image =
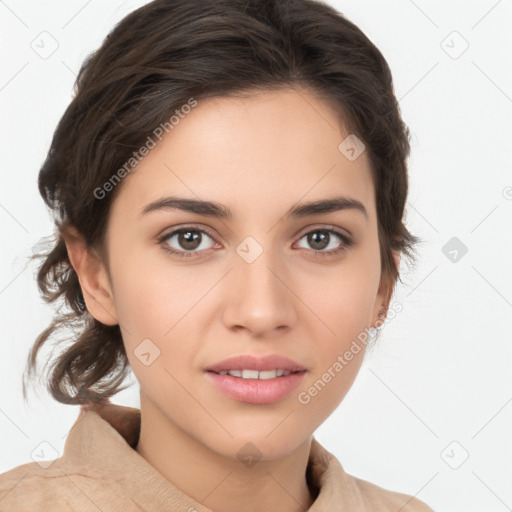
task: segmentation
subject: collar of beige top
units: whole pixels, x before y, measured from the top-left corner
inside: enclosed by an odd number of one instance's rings
[[[211,512],[211,510],[192,499],[169,482],[134,449],[138,441],[141,420],[139,409],[109,403],[105,407],[82,408],[79,416],[70,431],[65,444],[63,462],[75,466],[86,466],[90,468],[98,468],[109,480],[113,477],[122,485],[131,499],[146,509],[164,507],[180,512]],[[336,457],[326,450],[313,437],[306,475],[315,500],[307,512],[323,512],[327,510],[334,510],[342,512],[368,510],[365,501],[353,478],[346,474]]]

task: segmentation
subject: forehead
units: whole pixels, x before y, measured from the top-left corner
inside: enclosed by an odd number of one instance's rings
[[[364,203],[370,216],[374,214],[374,192],[369,162],[365,151],[355,160],[348,159],[339,146],[349,135],[338,116],[329,105],[303,91],[285,90],[262,92],[243,98],[224,97],[199,100],[196,106],[178,118],[172,128],[123,180],[122,189],[113,205],[112,216],[118,213],[135,220],[147,203],[168,195],[210,200],[229,205],[235,216],[243,214],[257,218],[267,215],[271,216],[288,209],[293,203],[343,195],[353,197]]]

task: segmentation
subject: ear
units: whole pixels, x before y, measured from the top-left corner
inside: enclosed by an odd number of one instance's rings
[[[379,326],[385,320],[391,299],[395,282],[395,281],[386,280],[389,282],[382,282],[381,286],[374,305],[371,327],[375,328],[378,320]],[[401,258],[401,253],[398,251],[392,251],[393,257],[397,270],[399,270]]]
[[[69,227],[63,235],[71,264],[77,274],[84,299],[88,312],[97,320],[106,325],[114,325],[118,324],[118,319],[113,296],[111,282],[104,264],[97,252],[89,249],[83,238],[74,227]]]

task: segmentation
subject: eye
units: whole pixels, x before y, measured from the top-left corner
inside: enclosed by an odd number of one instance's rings
[[[181,228],[165,235],[159,239],[159,243],[163,246],[164,250],[174,255],[182,257],[193,257],[195,252],[209,249],[205,247],[204,238],[213,239],[206,231],[192,226]],[[175,246],[179,246],[174,248],[169,243],[174,239]]]
[[[306,238],[306,242],[313,248],[314,252],[323,257],[335,256],[353,245],[353,240],[346,235],[336,230],[329,228],[323,229],[316,229],[303,235],[300,240]],[[331,250],[323,250],[328,247],[331,246]],[[335,239],[337,238],[339,242],[336,244]]]
[[[198,252],[204,251],[209,249],[208,240],[216,242],[210,234],[204,230],[194,226],[186,226],[164,235],[157,240],[164,250],[170,254],[185,258],[196,257]],[[346,250],[353,245],[353,240],[346,235],[332,228],[320,228],[305,233],[299,240],[306,239],[307,244],[309,244],[316,256],[327,257],[336,255]],[[330,250],[325,249],[331,246]],[[334,242],[338,238],[338,243]]]

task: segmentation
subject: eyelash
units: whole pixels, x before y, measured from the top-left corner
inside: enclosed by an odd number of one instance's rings
[[[172,249],[166,244],[164,242],[168,241],[173,236],[181,232],[187,232],[187,231],[204,233],[216,242],[215,238],[207,231],[194,226],[187,226],[175,230],[158,238],[158,242],[167,253],[185,258],[197,257],[193,255],[200,251],[179,251]],[[331,235],[335,235],[341,239],[342,243],[339,248],[330,251],[312,250],[315,254],[315,256],[319,255],[321,257],[333,257],[349,249],[353,244],[353,240],[344,234],[331,228],[317,228],[303,234],[299,239],[300,240],[309,234],[319,232],[327,233]]]

